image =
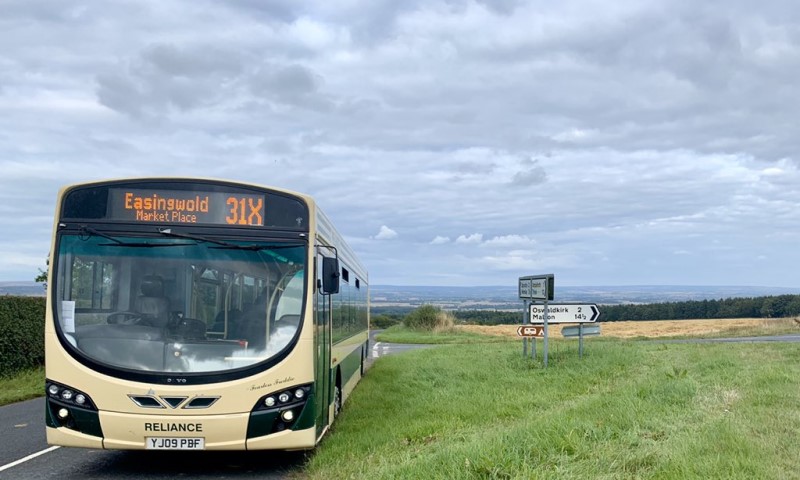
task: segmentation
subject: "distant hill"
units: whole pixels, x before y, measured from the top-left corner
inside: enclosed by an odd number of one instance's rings
[[[8,281],[4,282],[0,282],[0,295],[27,296],[45,296],[46,292],[43,284],[30,281]]]
[[[788,294],[800,294],[800,288],[745,286],[675,286],[644,285],[640,286],[556,286],[554,302],[583,302],[609,305],[638,303],[638,304],[715,299],[757,297]],[[517,286],[461,287],[374,285],[370,287],[372,305],[376,307],[386,306],[411,307],[427,303],[437,305],[447,309],[522,309],[522,301],[518,297]]]

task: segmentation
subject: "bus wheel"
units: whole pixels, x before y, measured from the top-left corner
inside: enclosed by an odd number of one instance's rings
[[[342,395],[341,391],[340,382],[337,380],[335,387],[334,394],[334,418],[338,417],[341,411],[342,405]]]

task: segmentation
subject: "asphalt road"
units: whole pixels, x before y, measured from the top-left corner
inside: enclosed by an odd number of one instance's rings
[[[187,478],[196,479],[280,479],[304,463],[305,454],[296,452],[141,452],[113,451],[51,447],[46,444],[44,421],[44,398],[39,398],[0,408],[0,479],[57,479],[64,480],[76,478],[84,480],[107,479],[166,479]]]
[[[281,479],[296,471],[304,464],[307,454],[300,452],[276,452],[266,451],[244,452],[148,452],[114,451],[51,447],[46,444],[44,421],[44,398],[37,399],[0,407],[0,479],[53,479],[66,480],[76,478],[84,480],[115,479],[119,480],[150,479]],[[422,346],[375,343],[376,332],[371,332],[370,343],[373,347],[367,362],[369,366],[378,357],[402,352]]]
[[[383,330],[375,330],[370,332],[370,339],[371,351],[367,365],[368,366],[376,359],[386,355],[395,354],[417,349],[434,347],[435,345],[405,344],[388,343],[382,342],[377,342],[376,337]]]
[[[783,335],[757,337],[745,337],[723,338],[695,339],[665,340],[653,340],[653,342],[662,343],[752,343],[775,342],[800,342],[800,334],[789,334]]]

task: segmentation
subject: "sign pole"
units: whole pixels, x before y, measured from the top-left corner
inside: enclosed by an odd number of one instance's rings
[[[579,358],[582,358],[583,352],[583,323],[579,324]]]
[[[534,336],[530,338],[531,354],[531,358],[535,360],[536,356],[536,337]],[[532,320],[530,314],[530,306],[533,302],[528,300],[528,304],[526,308],[527,314],[527,323],[532,324]]]
[[[544,367],[547,368],[548,364],[548,336],[548,302],[546,298],[544,301],[543,315],[544,317],[544,332],[543,349],[544,363]]]
[[[529,306],[528,301],[526,298],[524,301],[524,306],[523,319],[522,323],[525,325],[529,324]],[[523,337],[523,358],[527,358],[527,354],[528,342],[527,337]]]

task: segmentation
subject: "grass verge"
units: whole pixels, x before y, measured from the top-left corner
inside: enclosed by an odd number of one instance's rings
[[[481,343],[498,343],[512,341],[514,340],[519,341],[519,337],[515,338],[508,338],[483,334],[469,331],[455,327],[430,331],[410,329],[402,325],[395,325],[383,331],[376,336],[377,341],[394,343],[417,344],[458,344]]]
[[[551,342],[550,368],[544,370],[540,362],[522,358],[519,343],[446,346],[378,359],[349,400],[333,429],[306,466],[307,478],[446,479],[523,478],[527,479],[600,478],[800,478],[800,458],[795,451],[800,422],[800,351],[795,344],[657,344],[598,338],[588,343],[583,360],[578,359],[576,342]]]
[[[44,393],[45,378],[44,367],[40,367],[35,369],[26,370],[10,376],[0,377],[0,406],[42,396]]]

